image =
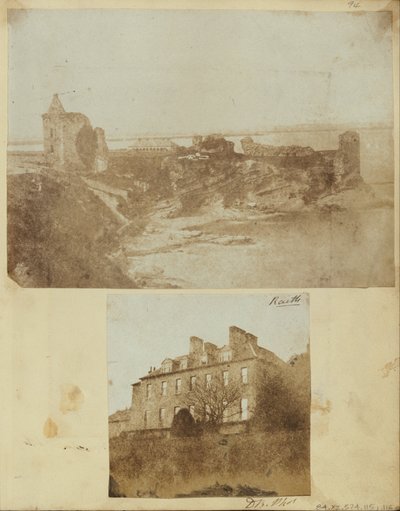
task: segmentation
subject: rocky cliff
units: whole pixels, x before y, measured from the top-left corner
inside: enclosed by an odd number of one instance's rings
[[[42,173],[8,176],[8,273],[17,283],[25,287],[135,287],[135,283],[127,276],[125,260],[121,254],[117,255],[119,247],[116,232],[120,226],[112,212],[87,186],[78,176],[55,175],[52,170],[51,176]]]
[[[338,193],[345,189],[354,188],[362,183],[359,168],[359,142],[357,133],[347,132],[340,137],[337,151],[314,151],[311,147],[291,146],[272,146],[255,143],[249,136],[242,140],[244,154],[235,153],[233,143],[217,135],[205,137],[195,136],[191,147],[179,147],[176,152],[168,156],[145,158],[122,153],[111,158],[108,172],[98,177],[112,185],[126,188],[130,196],[126,204],[153,203],[168,198],[174,206],[170,215],[174,216],[195,214],[201,209],[217,203],[226,208],[254,208],[265,212],[284,211],[294,211],[317,204],[320,198]]]
[[[327,162],[319,153],[311,153],[304,157],[296,156],[294,161],[286,160],[286,164],[274,163],[267,157],[250,158],[244,157],[217,159],[213,158],[203,161],[192,161],[180,160],[174,157],[166,158],[162,163],[162,171],[164,178],[168,177],[174,195],[177,200],[176,215],[193,213],[213,202],[222,202],[224,207],[253,208],[269,212],[298,210],[315,203],[320,197],[336,193],[346,186],[358,185],[361,179],[351,182],[346,174],[346,182],[342,176],[337,177],[333,163]],[[304,159],[310,157],[314,159],[309,165],[305,165]],[[298,149],[292,151],[299,154]],[[295,159],[300,157],[300,162]]]

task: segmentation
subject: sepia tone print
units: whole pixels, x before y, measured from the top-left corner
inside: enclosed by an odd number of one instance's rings
[[[228,296],[186,296],[132,297],[128,295],[110,296],[108,300],[109,392],[110,415],[109,420],[110,482],[109,493],[111,497],[171,497],[308,495],[310,491],[310,363],[308,333],[308,296],[304,294],[292,295]],[[220,332],[223,336],[216,342],[192,335],[186,340],[183,333],[197,328],[211,335]],[[165,322],[173,305],[185,314],[178,324]],[[254,326],[250,332],[236,325],[225,326],[234,318],[241,323]],[[146,372],[138,358],[154,363]],[[152,327],[142,327],[151,318],[158,324]],[[146,353],[139,356],[142,342],[146,344]],[[207,321],[216,311],[220,314]],[[137,382],[131,377],[138,374]]]
[[[194,288],[325,287],[393,286],[394,280],[393,147],[391,12],[321,13],[226,11],[197,11],[73,10],[9,11],[9,35],[8,274],[23,287]],[[82,27],[71,40],[70,25]],[[98,30],[103,34],[101,41],[92,32]],[[236,32],[235,47],[229,42]]]

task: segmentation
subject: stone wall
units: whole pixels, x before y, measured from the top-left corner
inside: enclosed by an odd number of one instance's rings
[[[256,336],[241,329],[235,326],[231,326],[229,329],[229,345],[232,350],[234,358],[241,357],[246,353],[248,348],[248,344],[250,344],[254,351],[256,349],[258,340]]]
[[[251,137],[246,137],[240,141],[245,155],[254,158],[262,159],[268,163],[278,168],[291,169],[300,169],[314,173],[327,173],[332,172],[335,183],[339,186],[354,182],[360,179],[360,138],[358,133],[354,131],[348,131],[339,135],[339,140],[338,149],[334,151],[315,151],[310,147],[303,147],[295,145],[287,146],[275,146],[255,143]]]
[[[66,168],[84,171],[90,171],[94,163],[96,147],[96,141],[94,132],[87,117],[81,114],[68,113],[64,117],[64,129],[63,133],[64,137],[65,164]]]
[[[107,169],[108,163],[108,150],[103,129],[97,128],[93,129],[89,120],[86,116],[80,113],[66,112],[63,107],[57,95],[54,95],[53,100],[47,113],[42,115],[44,138],[44,151],[47,162],[56,169],[87,173],[94,172],[101,172]]]
[[[111,415],[108,420],[109,426],[109,437],[115,437],[120,435],[123,431],[128,431],[130,427],[131,412],[128,408],[128,410],[124,410],[118,411]]]
[[[63,130],[63,123],[60,117],[43,116],[44,144],[44,151],[47,162],[51,165],[64,165],[64,148],[63,141],[64,137]]]
[[[347,131],[339,136],[339,147],[334,156],[333,163],[334,174],[337,182],[347,183],[360,177],[360,138],[358,133],[353,131]]]
[[[315,152],[311,147],[304,147],[296,145],[284,146],[276,146],[272,145],[255,143],[251,137],[246,137],[241,140],[242,148],[245,154],[257,157],[261,157],[296,158],[304,158],[316,155]]]
[[[203,154],[214,155],[222,155],[226,157],[232,156],[234,153],[234,143],[225,139],[222,135],[209,135],[204,137],[200,136],[194,136],[192,140],[192,146],[191,150],[199,152]]]
[[[222,376],[223,371],[227,370],[229,374],[229,381],[241,382],[241,367],[248,367],[248,384],[241,384],[241,398],[248,398],[249,417],[255,405],[255,398],[259,375],[258,366],[264,365],[264,361],[257,359],[249,359],[190,368],[170,373],[159,374],[142,379],[140,383],[132,386],[132,414],[131,429],[138,429],[171,427],[175,407],[187,408],[190,403],[190,378],[196,375],[196,381],[205,383],[207,373],[213,377]],[[165,408],[165,419],[162,424],[159,418],[160,408]],[[176,379],[181,379],[180,392],[176,393]],[[162,395],[162,382],[166,382],[167,388],[166,395]],[[239,404],[231,413],[237,413],[237,420],[239,420]],[[147,410],[147,424],[145,424],[144,414]],[[151,386],[148,394],[147,385]]]
[[[108,147],[106,143],[104,130],[101,128],[95,128],[96,150],[95,154],[94,167],[95,172],[102,172],[107,170],[108,166],[109,152]]]

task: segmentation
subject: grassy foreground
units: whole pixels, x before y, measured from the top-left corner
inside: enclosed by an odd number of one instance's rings
[[[173,498],[179,496],[234,496],[248,494],[281,495],[307,495],[310,491],[309,432],[301,430],[269,433],[263,432],[233,435],[211,434],[199,437],[167,438],[136,438],[132,435],[127,434],[110,439],[110,496]]]

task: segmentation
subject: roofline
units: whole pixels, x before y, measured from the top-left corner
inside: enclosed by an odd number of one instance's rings
[[[149,374],[145,376],[139,378],[140,381],[165,375],[175,374],[180,373],[189,372],[193,372],[194,370],[203,369],[208,367],[212,367],[230,364],[232,363],[241,362],[249,360],[261,360],[257,355],[255,356],[248,357],[241,359],[239,359],[228,361],[217,362],[213,364],[193,367],[184,369],[180,369],[164,373],[158,373],[155,375]],[[141,382],[136,383],[131,385],[136,385]]]

